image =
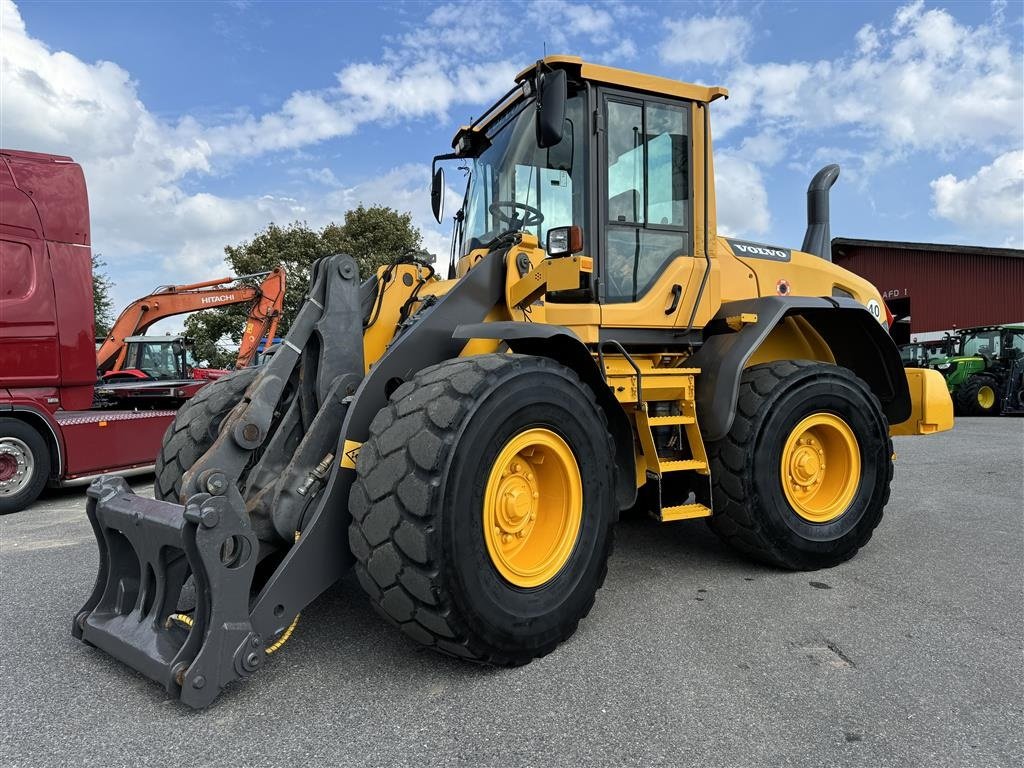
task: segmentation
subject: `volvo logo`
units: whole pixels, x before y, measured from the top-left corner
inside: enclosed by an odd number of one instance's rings
[[[788,249],[779,248],[767,245],[731,239],[726,239],[737,256],[759,258],[782,261],[789,261],[791,257],[791,251]]]

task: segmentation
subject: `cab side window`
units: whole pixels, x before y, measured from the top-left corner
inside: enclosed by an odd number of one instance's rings
[[[659,102],[608,97],[605,102],[607,161],[606,300],[612,302],[633,302],[645,293],[669,261],[689,252],[689,231],[690,209],[688,116],[686,106]]]

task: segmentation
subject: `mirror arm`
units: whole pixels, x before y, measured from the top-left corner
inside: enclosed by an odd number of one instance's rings
[[[436,164],[440,161],[459,159],[460,155],[454,152],[434,156],[432,160],[431,175],[432,177],[436,172]]]

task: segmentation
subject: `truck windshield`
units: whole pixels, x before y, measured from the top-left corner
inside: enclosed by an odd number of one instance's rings
[[[531,100],[500,122],[494,133],[489,134],[491,145],[472,161],[464,206],[465,223],[460,252],[464,255],[475,249],[485,247],[501,234],[512,231],[528,231],[535,234],[543,247],[548,229],[572,225],[583,226],[585,185],[583,177],[586,157],[584,143],[584,93],[571,94],[567,102],[565,127],[562,141],[554,147],[542,149],[536,145],[536,104]]]

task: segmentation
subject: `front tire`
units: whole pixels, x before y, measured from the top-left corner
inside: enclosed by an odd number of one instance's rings
[[[51,465],[49,449],[45,440],[33,427],[18,419],[0,417],[0,515],[18,512],[28,507],[39,497],[49,477]]]
[[[811,570],[834,566],[852,557],[870,538],[882,516],[892,476],[892,445],[880,404],[865,382],[845,368],[806,361],[780,361],[754,366],[743,372],[734,424],[726,438],[708,445],[713,489],[714,514],[708,521],[713,530],[737,550],[755,559],[792,570]]]
[[[350,543],[358,579],[375,607],[414,641],[451,655],[498,665],[520,665],[547,653],[574,633],[580,619],[586,616],[605,577],[615,517],[613,448],[604,418],[591,390],[568,368],[540,357],[494,354],[447,361],[424,370],[398,388],[374,420],[357,460],[357,477],[350,494]]]
[[[957,402],[961,413],[970,416],[998,416],[1001,411],[1001,390],[998,379],[988,374],[976,374],[969,377],[959,389],[957,393]]]
[[[180,408],[164,435],[155,466],[154,497],[160,500],[176,503],[184,503],[180,496],[184,474],[212,445],[218,436],[221,425],[224,419],[241,399],[258,372],[259,368],[249,367],[223,376],[206,385]]]

